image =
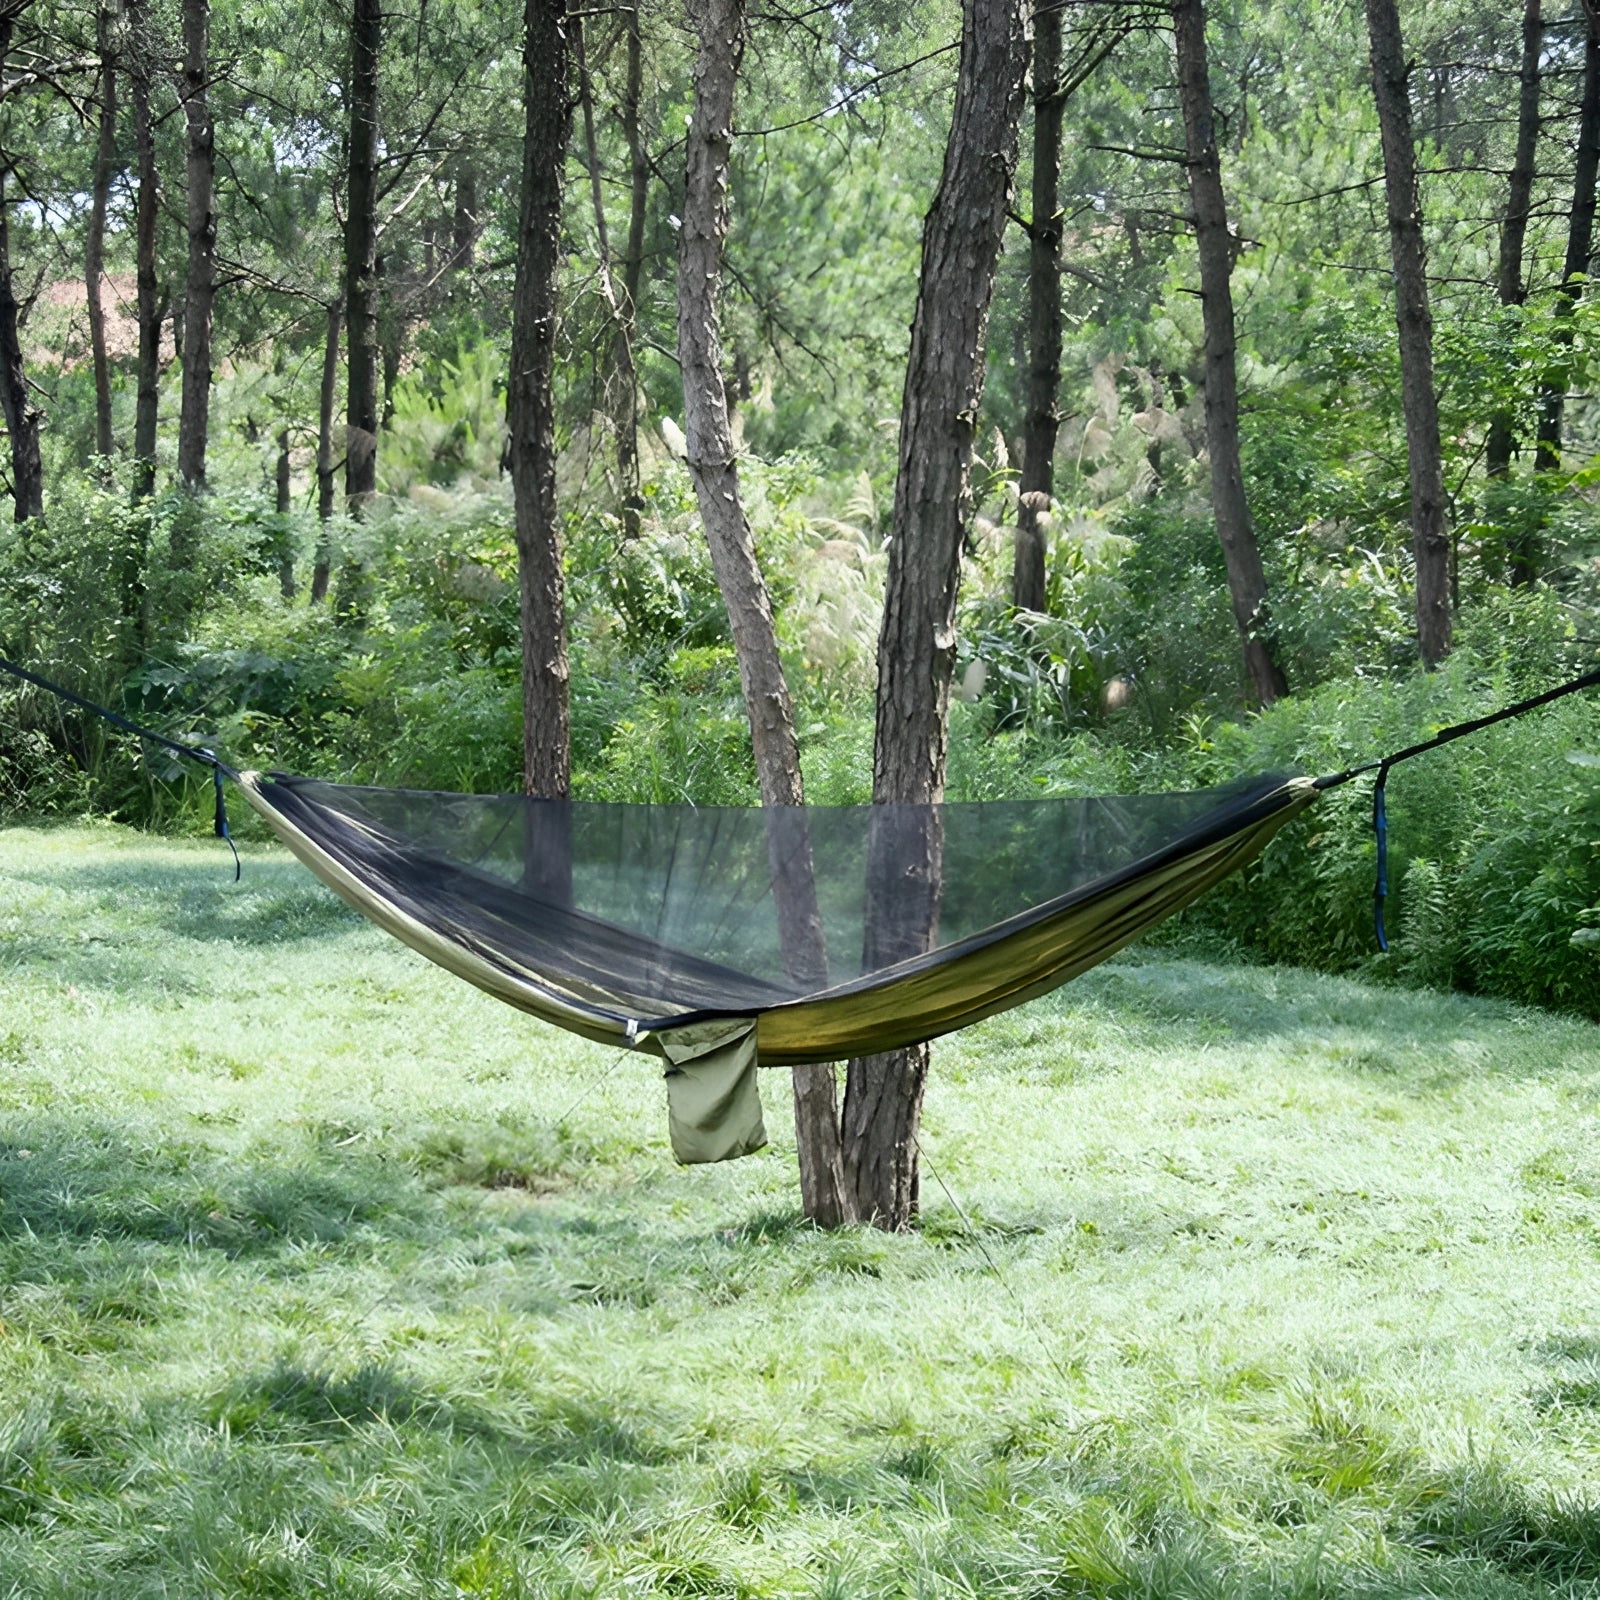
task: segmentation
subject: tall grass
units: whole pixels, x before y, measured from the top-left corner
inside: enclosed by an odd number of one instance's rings
[[[780,1075],[764,1080],[774,1149],[725,1168],[678,1170],[667,1152],[662,1088],[647,1065],[544,1030],[419,962],[346,913],[277,853],[251,847],[238,889],[214,850],[96,826],[0,836],[0,1596],[1209,1596],[1580,1595],[1600,1584],[1600,1161],[1594,1152],[1600,1037],[1590,1025],[1490,1003],[1275,969],[1132,958],[938,1048],[927,1116],[926,1216],[917,1235],[817,1234],[799,1222]]]

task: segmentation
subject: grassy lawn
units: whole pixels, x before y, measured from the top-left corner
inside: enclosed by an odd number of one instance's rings
[[[0,1596],[578,1596],[1514,1595],[1600,1594],[1600,1030],[1567,1019],[1281,971],[1130,959],[938,1048],[924,1142],[965,1217],[927,1174],[918,1236],[818,1235],[797,1222],[784,1077],[764,1078],[773,1149],[719,1169],[678,1170],[667,1151],[663,1087],[650,1067],[542,1028],[426,965],[347,913],[283,855],[253,848],[236,887],[220,850],[90,827],[0,833]]]

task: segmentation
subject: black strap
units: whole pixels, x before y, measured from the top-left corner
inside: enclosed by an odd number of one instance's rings
[[[1560,686],[1502,708],[1487,715],[1447,727],[1433,737],[1382,758],[1318,780],[1315,785],[1320,791],[1334,787],[1373,770],[1378,774],[1373,793],[1373,821],[1377,857],[1374,896],[1374,929],[1380,951],[1388,951],[1384,912],[1388,886],[1386,784],[1390,769],[1396,764],[1493,725],[1530,712],[1566,696],[1600,685],[1600,667]]]
[[[184,744],[143,726],[64,687],[56,684],[0,656],[0,670],[71,703],[140,738],[154,743],[178,755],[210,768],[213,778],[215,802],[214,835],[228,843],[235,865],[235,882],[242,876],[242,864],[228,824],[223,783],[224,776],[237,779],[237,770],[220,759],[210,748]]]
[[[1329,778],[1318,780],[1317,788],[1331,788],[1351,778],[1376,770],[1383,771],[1394,765],[1459,738],[1521,715],[1569,695],[1600,684],[1600,667],[1569,682],[1481,717],[1448,727],[1429,739],[1378,760],[1355,767]]]

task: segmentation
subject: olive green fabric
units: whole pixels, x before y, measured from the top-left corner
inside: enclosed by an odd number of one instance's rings
[[[846,985],[761,1008],[752,1034],[760,1066],[779,1066],[842,1060],[936,1038],[1049,991],[1099,963],[1261,853],[1281,826],[1313,803],[1319,791],[1312,779],[1289,778],[1236,830],[1070,896],[1044,914],[1030,913],[988,929],[983,937],[880,970]],[[691,1029],[656,1020],[634,995],[558,977],[520,962],[487,939],[427,923],[424,910],[404,908],[311,837],[272,802],[271,781],[247,772],[238,780],[249,801],[293,852],[350,904],[426,957],[513,1006],[590,1039],[665,1056],[668,1036],[686,1039]],[[695,1022],[694,1028],[751,1030],[748,1015]]]
[[[266,795],[261,774],[245,771],[238,776],[239,788],[283,844],[329,888],[361,914],[429,960],[511,1006],[600,1044],[633,1045],[658,1056],[662,1053],[651,1035],[629,1036],[625,1020],[598,1014],[591,1008],[593,997],[562,986],[547,977],[516,969],[486,951],[470,948],[405,912],[356,875],[285,816]]]
[[[834,1060],[891,1050],[949,1033],[1052,990],[1104,960],[1259,855],[1281,827],[1317,799],[1313,780],[1295,779],[1286,784],[1281,808],[1238,832],[1125,881],[1074,901],[1046,919],[1030,922],[935,964],[920,959],[874,974],[871,983],[860,983],[761,1012],[757,1026],[761,1064],[775,1066]]]
[[[749,1018],[692,1025],[659,1033],[656,1037],[668,1061],[666,1072],[670,1136],[675,1157],[681,1164],[701,1164],[736,1158],[763,1148],[767,1141],[758,1089],[755,1022]]]

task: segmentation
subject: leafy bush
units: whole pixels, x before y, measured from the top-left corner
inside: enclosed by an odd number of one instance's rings
[[[1303,822],[1288,827],[1253,869],[1225,883],[1186,914],[1180,934],[1219,940],[1262,957],[1338,971],[1361,967],[1406,981],[1459,984],[1474,991],[1600,1015],[1600,950],[1586,932],[1600,922],[1600,769],[1600,706],[1587,696],[1576,698],[1441,748],[1395,769],[1389,783],[1391,955],[1377,956],[1370,909],[1375,870],[1370,778],[1358,780],[1323,797]],[[1533,650],[1489,661],[1462,649],[1444,670],[1426,677],[1331,686],[1280,704],[1250,722],[1210,728],[1175,757],[1169,776],[1205,783],[1249,768],[1335,773],[1561,680],[1571,663],[1543,652],[1542,671]],[[1519,608],[1531,625],[1521,636],[1537,632],[1539,601]]]
[[[665,663],[664,682],[617,723],[594,770],[575,774],[574,791],[578,799],[665,803],[688,801],[703,805],[747,805],[759,802],[748,725],[739,686],[737,663],[729,645],[678,649]]]

